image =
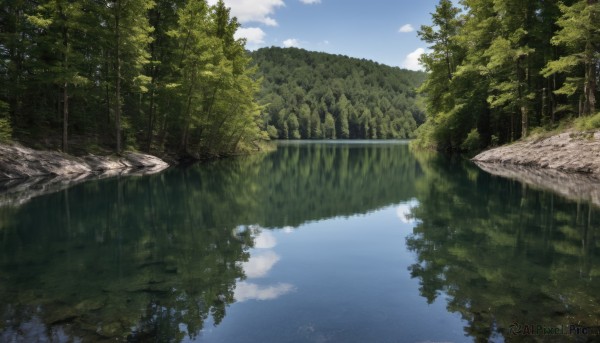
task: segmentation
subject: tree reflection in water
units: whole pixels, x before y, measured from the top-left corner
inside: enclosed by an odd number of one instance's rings
[[[468,323],[464,333],[484,343],[498,336],[510,341],[555,339],[592,341],[598,337],[575,337],[513,336],[510,332],[510,325],[539,325],[550,328],[570,325],[597,326],[600,320],[600,251],[600,214],[597,208],[589,203],[568,201],[551,193],[535,190],[519,182],[494,177],[465,162],[448,160],[438,157],[421,156],[420,161],[426,175],[416,183],[419,205],[411,211],[417,223],[407,241],[408,248],[417,254],[417,262],[410,267],[411,276],[420,279],[420,293],[430,303],[443,293],[447,295],[448,310],[460,313]]]
[[[284,228],[288,230],[308,221],[366,212],[409,199],[415,186],[411,181],[419,171],[415,159],[404,146],[386,144],[348,145],[314,144],[283,147],[275,153],[221,161],[185,168],[174,168],[158,175],[109,179],[89,182],[55,193],[34,198],[21,207],[0,207],[0,341],[78,340],[180,341],[187,336],[193,338],[201,334],[207,318],[218,325],[225,316],[228,305],[252,299],[271,299],[293,291],[295,286],[285,283],[257,287],[251,280],[277,263],[278,256],[267,249],[274,244],[266,228]],[[260,252],[251,258],[249,252],[254,247]]]

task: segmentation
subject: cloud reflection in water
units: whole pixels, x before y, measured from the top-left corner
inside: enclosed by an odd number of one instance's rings
[[[242,264],[245,274],[248,279],[253,279],[265,277],[280,259],[280,256],[272,250],[277,244],[276,239],[272,232],[262,229],[256,225],[250,227],[254,236],[254,249],[264,250],[259,252],[255,251],[251,256],[248,261]],[[292,284],[286,283],[280,283],[273,285],[259,285],[255,283],[244,281],[238,281],[236,285],[234,296],[237,302],[243,302],[249,300],[273,300],[296,289]]]
[[[272,300],[277,298],[294,290],[295,289],[293,285],[286,283],[280,283],[276,285],[262,286],[252,283],[243,281],[237,283],[234,295],[235,299],[239,302],[243,302],[249,300]]]

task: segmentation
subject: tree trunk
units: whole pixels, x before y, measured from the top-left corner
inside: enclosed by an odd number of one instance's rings
[[[154,82],[154,78],[152,78],[151,87],[152,88],[150,94],[150,102],[149,115],[148,122],[147,145],[146,150],[149,154],[152,146],[153,135],[154,121],[154,109],[155,93],[154,89],[155,85]]]
[[[547,102],[547,90],[544,86],[544,88],[542,88],[542,100],[541,117],[544,123],[545,124],[546,124],[548,119]]]
[[[554,92],[556,89],[556,74],[552,74],[552,80],[550,92],[549,91],[551,106],[551,120],[552,124],[554,124],[556,120],[556,102]]]
[[[116,143],[116,153],[119,154],[121,153],[121,122],[120,124],[121,117],[120,90],[121,84],[121,67],[120,44],[120,2],[121,1],[117,0],[116,6],[115,21],[115,40],[116,78],[116,87],[115,114]]]
[[[597,61],[596,56],[597,50],[593,43],[589,40],[593,38],[588,38],[585,51],[586,58],[585,75],[585,82],[584,91],[585,97],[584,114],[589,115],[595,114],[596,110],[596,100],[595,95],[597,88],[597,73],[596,75]],[[597,4],[599,0],[587,0],[588,6],[592,6]],[[597,23],[597,19],[593,17],[593,11],[589,20],[592,23]]]
[[[66,153],[68,152],[68,120],[69,114],[68,91],[68,84],[69,83],[65,82],[63,88],[63,123],[62,146],[62,151]]]
[[[510,122],[510,142],[513,142],[514,140],[514,119],[515,115],[513,111],[511,111]]]
[[[63,87],[63,122],[62,145],[62,151],[66,153],[68,152],[68,128],[69,112],[68,89],[68,81],[65,80]],[[64,50],[63,63],[63,72],[67,72],[69,68],[68,64],[69,50],[69,43],[68,30],[65,26],[63,29],[63,46]]]
[[[181,151],[187,153],[188,141],[189,129],[190,125],[192,96],[192,92],[194,85],[193,80],[188,90],[186,110],[185,113],[185,120],[183,129],[184,129],[182,136],[181,145]]]
[[[524,138],[528,136],[528,110],[526,106],[522,106],[521,108],[522,124],[522,137]]]
[[[595,95],[597,86],[596,81],[597,76],[596,73],[596,61],[592,48],[590,48],[591,52],[588,55],[586,62],[585,82],[584,91],[585,98],[584,109],[583,108],[584,115],[591,115],[595,114],[596,110],[596,100]]]

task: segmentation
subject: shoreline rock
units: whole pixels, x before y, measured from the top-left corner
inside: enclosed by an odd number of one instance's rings
[[[589,202],[600,208],[600,178],[596,175],[569,173],[553,169],[534,168],[516,165],[507,164],[475,162],[476,165],[486,172],[492,175],[515,180],[535,189],[552,192],[570,200]]]
[[[59,152],[34,150],[17,144],[10,145],[0,145],[0,180],[16,179],[45,176],[61,176],[100,173],[112,170],[131,170],[148,168],[161,170],[170,166],[158,157],[138,153],[128,152],[121,157],[88,155],[83,157],[77,157]]]
[[[592,175],[600,178],[600,131],[590,132],[578,132],[570,131],[547,137],[534,137],[508,145],[503,146],[485,151],[474,157],[472,161],[480,163],[502,164],[556,170],[568,173],[575,173]]]
[[[167,163],[155,156],[131,152],[125,153],[122,157],[89,155],[82,157],[77,157],[58,152],[33,150],[17,144],[7,145],[0,144],[0,207],[7,206],[20,206],[36,196],[57,192],[89,180],[96,180],[121,175],[143,175],[157,173],[169,167]]]

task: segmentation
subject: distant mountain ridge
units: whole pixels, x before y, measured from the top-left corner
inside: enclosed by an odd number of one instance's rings
[[[426,74],[422,72],[410,71],[377,63],[372,61],[294,48],[284,48],[270,47],[251,52],[253,60],[263,81],[259,101],[266,106],[262,112],[264,127],[273,139],[317,139],[321,138],[342,139],[400,139],[413,137],[415,129],[424,121],[424,112],[420,106],[416,90],[425,80]]]

